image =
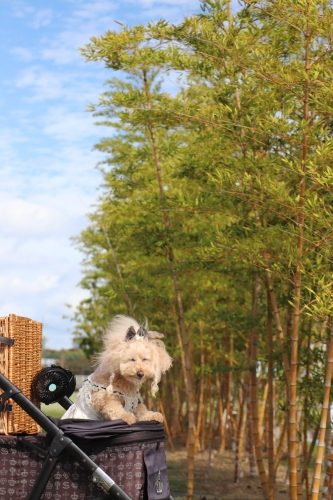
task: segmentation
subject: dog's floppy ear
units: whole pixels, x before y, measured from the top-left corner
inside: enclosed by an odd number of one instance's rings
[[[172,363],[172,359],[167,352],[165,348],[164,343],[160,340],[157,339],[149,341],[154,345],[155,351],[154,361],[155,365],[155,375],[152,381],[151,389],[151,393],[154,398],[158,390],[158,384],[160,381],[162,373],[163,375],[171,367]]]
[[[164,337],[164,334],[156,331],[148,331],[148,335],[149,339],[160,339]]]
[[[127,331],[126,334],[125,340],[128,341],[132,340],[136,335],[136,332],[134,327],[132,326],[130,326]]]

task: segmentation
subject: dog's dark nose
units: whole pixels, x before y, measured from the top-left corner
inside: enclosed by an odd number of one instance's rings
[[[137,373],[138,378],[140,378],[140,379],[144,376],[144,372],[140,371],[138,372]]]

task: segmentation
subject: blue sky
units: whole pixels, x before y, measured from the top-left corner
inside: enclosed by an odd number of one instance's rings
[[[199,10],[198,0],[124,0],[120,1],[106,0],[0,0],[1,31],[0,38],[1,61],[0,68],[1,91],[0,96],[0,154],[1,168],[0,203],[0,316],[6,316],[10,313],[29,317],[43,322],[48,348],[67,348],[72,346],[71,330],[74,325],[62,316],[70,313],[65,304],[69,303],[74,306],[84,297],[84,293],[77,285],[80,279],[82,256],[71,243],[70,237],[77,235],[87,224],[86,215],[97,198],[101,177],[94,165],[102,158],[92,148],[105,133],[102,128],[94,125],[94,119],[86,110],[87,105],[95,100],[104,89],[103,84],[112,75],[99,64],[87,64],[79,54],[78,48],[88,42],[91,36],[102,34],[109,29],[120,29],[115,20],[128,25],[162,18],[175,22]]]

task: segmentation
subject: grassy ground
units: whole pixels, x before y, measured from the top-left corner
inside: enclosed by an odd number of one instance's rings
[[[209,467],[209,456],[208,452],[198,453],[195,458],[195,481],[194,494],[196,498],[201,498],[205,496],[207,500],[219,499],[220,500],[259,500],[263,499],[259,478],[249,476],[249,467],[248,463],[244,463],[241,468],[243,476],[238,484],[233,483],[234,467],[234,453],[228,450],[221,454],[215,453],[211,458],[211,463]],[[187,474],[186,451],[184,448],[173,453],[167,451],[168,475],[172,494],[177,500],[185,497]],[[288,500],[288,486],[285,482],[286,472],[286,467],[281,465],[279,469],[276,484],[276,491],[275,500]]]

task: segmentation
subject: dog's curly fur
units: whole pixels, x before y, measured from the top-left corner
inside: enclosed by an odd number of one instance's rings
[[[104,390],[92,390],[90,397],[90,402],[95,410],[106,420],[112,420],[121,419],[131,426],[137,421],[144,421],[155,420],[162,423],[163,419],[162,413],[149,411],[143,402],[139,392],[142,385],[148,379],[152,379],[151,392],[155,397],[161,377],[171,366],[172,360],[165,348],[164,344],[160,339],[164,336],[157,332],[149,331],[146,324],[141,326],[132,318],[119,315],[114,318],[108,326],[103,339],[103,350],[97,357],[97,368],[90,377],[91,383],[98,387],[102,386]]]

